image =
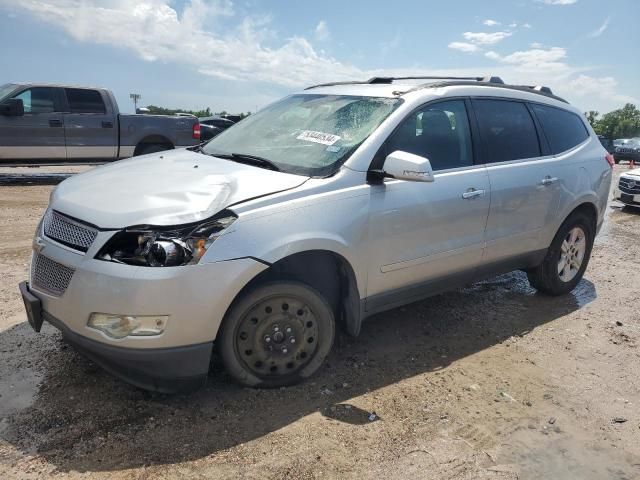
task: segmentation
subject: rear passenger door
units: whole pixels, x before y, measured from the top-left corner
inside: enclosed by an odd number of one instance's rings
[[[18,116],[0,116],[0,159],[23,159],[62,160],[66,159],[65,140],[62,109],[63,105],[55,87],[29,87],[17,93],[11,97],[22,100],[24,108],[24,115]]]
[[[558,205],[560,179],[555,159],[551,156],[545,140],[538,128],[528,104],[522,101],[491,98],[481,98],[472,101],[481,136],[484,161],[486,165],[491,185],[491,203],[486,232],[486,245],[483,263],[490,264],[538,251],[547,247],[542,245],[543,228],[555,218]]]
[[[91,89],[64,88],[68,112],[64,115],[67,155],[68,159],[110,159],[115,158],[118,144],[118,127],[114,112],[107,108],[107,104],[100,91]]]

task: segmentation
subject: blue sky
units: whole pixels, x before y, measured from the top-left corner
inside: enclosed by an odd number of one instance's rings
[[[323,81],[367,78],[375,74],[414,74],[499,75],[509,83],[546,85],[584,110],[609,111],[631,101],[640,105],[640,0],[497,0],[493,1],[431,0],[354,2],[327,0],[317,2],[286,0],[144,0],[138,1],[116,0],[0,0],[0,49],[4,67],[0,71],[0,84],[12,81],[35,81],[98,85],[113,89],[123,111],[132,111],[129,92],[142,93],[142,103],[193,109],[210,107],[215,111],[251,111],[306,85]]]

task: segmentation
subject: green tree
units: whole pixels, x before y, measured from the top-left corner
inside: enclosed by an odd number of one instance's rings
[[[623,108],[615,110],[604,115],[600,118],[595,120],[593,126],[596,133],[612,139],[636,137],[640,136],[640,111],[635,105],[628,103]]]
[[[185,109],[170,109],[153,105],[148,105],[146,108],[150,109],[150,114],[157,115],[173,115],[177,113],[188,113],[196,116],[197,117],[206,117],[211,116],[210,106],[203,110],[194,111]]]
[[[585,112],[585,115],[591,126],[595,128],[595,125],[597,121],[597,117],[599,116],[599,112],[595,111],[591,111]]]

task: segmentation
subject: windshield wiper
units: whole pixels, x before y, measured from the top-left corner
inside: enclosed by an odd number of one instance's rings
[[[242,163],[260,167],[276,171],[280,171],[281,170],[276,164],[269,160],[265,158],[248,154],[238,153],[212,153],[209,155],[213,156],[238,162],[238,163]]]

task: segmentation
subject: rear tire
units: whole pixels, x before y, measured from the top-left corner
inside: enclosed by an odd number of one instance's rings
[[[218,343],[222,360],[226,370],[236,381],[245,386],[269,388],[293,385],[314,374],[321,366],[331,349],[335,334],[335,324],[333,312],[326,300],[314,289],[303,283],[292,281],[266,283],[251,290],[235,301],[223,321]]]
[[[529,283],[537,290],[546,294],[556,296],[568,293],[574,289],[582,278],[589,261],[595,235],[594,222],[589,216],[582,212],[575,212],[562,224],[552,242],[542,263],[527,272]]]

